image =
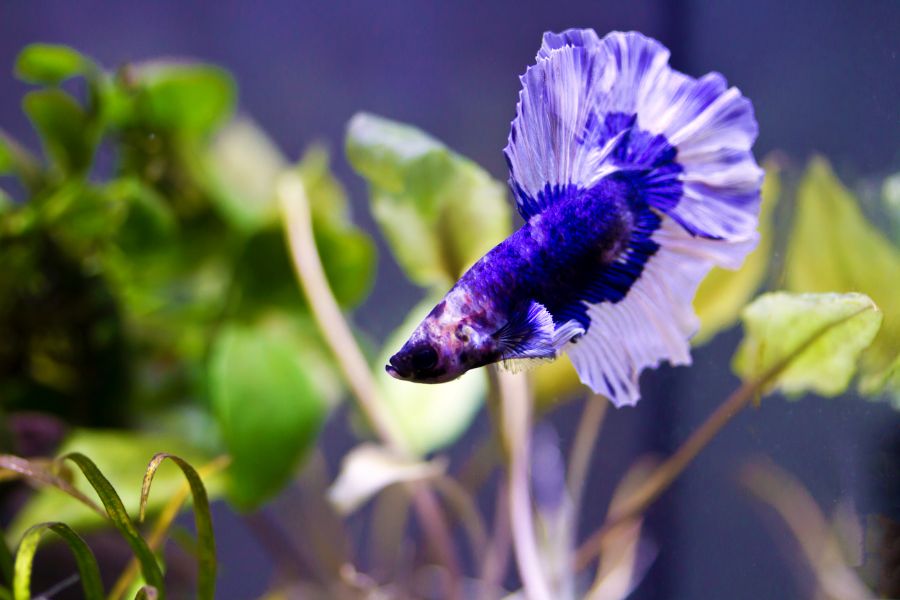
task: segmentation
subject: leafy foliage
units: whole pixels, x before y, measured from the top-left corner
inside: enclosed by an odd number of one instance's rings
[[[225,444],[233,458],[228,489],[229,496],[237,506],[247,508],[257,505],[281,489],[291,476],[298,462],[314,444],[328,405],[316,380],[310,374],[313,361],[304,361],[304,346],[270,328],[254,328],[232,327],[221,332],[213,350],[211,373],[211,390],[214,409],[220,423]]]
[[[786,281],[788,289],[805,292],[860,292],[869,295],[884,314],[884,325],[875,340],[862,357],[861,389],[869,394],[878,392],[881,385],[890,382],[900,356],[900,296],[897,292],[897,283],[900,279],[900,251],[875,227],[865,219],[854,196],[838,181],[826,161],[820,158],[812,161],[800,185],[797,196],[797,213],[788,251]],[[900,389],[894,387],[894,394],[900,399]]]
[[[451,151],[435,139],[415,128],[362,112],[351,120],[347,129],[346,150],[350,164],[369,182],[373,215],[390,243],[396,259],[412,281],[424,286],[449,287],[464,270],[510,233],[510,211],[505,188],[472,162]]]
[[[790,365],[775,378],[770,387],[777,387],[790,394],[812,391],[820,395],[833,396],[845,391],[856,370],[858,356],[872,343],[881,325],[882,315],[871,299],[861,294],[793,294],[779,292],[762,295],[743,310],[745,337],[735,358],[735,370],[746,380],[758,379],[778,364],[790,359]]]
[[[148,458],[163,449],[176,454],[193,463],[201,464],[209,458],[184,441],[173,436],[119,431],[77,430],[68,437],[59,450],[63,454],[78,453],[93,457],[95,463],[121,495],[124,505],[136,508],[140,505],[140,491],[136,485],[135,474],[144,470]],[[79,531],[87,531],[106,524],[105,520],[82,502],[75,502],[60,493],[55,482],[44,481],[45,485],[49,483],[53,487],[42,487],[18,514],[7,530],[12,538],[20,537],[32,523],[56,520],[63,521]],[[146,507],[147,512],[154,514],[160,510],[166,499],[177,491],[182,483],[179,473],[167,469],[158,476],[155,483],[156,492]],[[90,496],[92,487],[80,474],[71,474],[71,484],[77,492]],[[222,493],[222,481],[215,478],[206,482],[213,497]]]

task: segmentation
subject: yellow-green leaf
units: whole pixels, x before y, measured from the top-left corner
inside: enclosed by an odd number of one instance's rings
[[[346,140],[346,152],[351,165],[369,182],[373,215],[384,233],[398,262],[412,280],[420,285],[446,288],[468,267],[510,233],[510,209],[506,199],[506,188],[471,161],[453,152],[437,140],[415,128],[368,114],[358,114],[349,123]]]
[[[846,389],[857,369],[857,361],[861,352],[871,344],[881,324],[882,315],[871,299],[862,294],[793,294],[785,292],[776,292],[762,295],[744,309],[742,316],[744,324],[744,338],[734,359],[734,369],[746,382],[758,379],[783,361],[790,359],[790,364],[776,376],[767,389],[779,389],[788,394],[794,395],[809,391],[825,396],[833,396],[841,393]]]
[[[772,215],[780,194],[780,174],[777,164],[773,161],[768,161],[765,166],[766,175],[762,187],[762,200],[759,218],[760,241],[755,250],[748,255],[740,269],[735,271],[715,267],[700,285],[693,303],[694,308],[701,322],[701,328],[691,342],[696,345],[707,342],[719,332],[737,322],[742,308],[749,302],[764,280],[771,261],[775,231],[772,221]]]
[[[52,85],[56,85],[66,79],[83,73],[87,70],[95,67],[91,61],[70,47],[59,45],[37,43],[28,45],[21,51],[16,60],[15,73],[17,77],[29,83]]]
[[[811,162],[798,190],[796,218],[787,253],[786,282],[789,290],[801,292],[857,292],[867,294],[884,314],[884,324],[874,342],[863,354],[861,364],[861,390],[874,392],[878,391],[877,381],[890,381],[889,372],[900,356],[900,294],[897,289],[900,278],[900,251],[874,226],[865,219],[854,196],[840,183],[825,160],[819,157]],[[900,388],[894,388],[895,394],[900,398]]]
[[[275,200],[275,180],[288,166],[288,162],[279,149],[260,127],[248,118],[242,117],[227,124],[216,136],[210,148],[208,166],[214,190],[213,197],[226,219],[241,230],[252,231],[275,220],[278,212]]]

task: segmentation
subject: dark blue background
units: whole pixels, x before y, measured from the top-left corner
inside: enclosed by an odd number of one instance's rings
[[[293,157],[312,140],[323,139],[335,149],[338,174],[350,187],[359,220],[371,228],[363,185],[349,170],[340,154],[344,125],[354,112],[364,109],[421,126],[504,180],[503,148],[518,91],[517,77],[532,60],[544,30],[579,26],[598,30],[638,29],[671,47],[673,66],[695,75],[717,69],[753,100],[760,125],[758,157],[778,148],[800,165],[812,151],[826,154],[846,182],[900,170],[900,3],[893,0],[720,1],[666,0],[554,2],[456,0],[452,2],[278,2],[3,2],[0,7],[0,125],[19,138],[35,143],[18,104],[25,87],[10,75],[14,56],[27,43],[39,41],[71,44],[110,67],[134,59],[189,56],[221,64],[235,74],[241,91],[240,108],[255,117]],[[787,598],[808,596],[793,548],[735,482],[735,474],[749,457],[766,454],[800,478],[828,511],[843,496],[852,495],[866,511],[883,501],[876,492],[885,482],[871,477],[878,451],[898,429],[898,415],[885,406],[848,398],[826,401],[812,398],[790,403],[775,399],[738,417],[651,512],[649,528],[661,551],[637,598]],[[738,337],[732,333],[695,352],[695,368],[657,372],[644,378],[645,398],[637,409],[616,411],[608,417],[586,503],[585,528],[599,524],[609,487],[639,450],[670,452],[736,384],[726,365]],[[268,573],[261,550],[234,517],[223,512],[218,520],[223,556],[221,598],[245,598],[263,591]],[[396,326],[419,293],[404,281],[384,251],[374,295],[358,314],[356,322],[379,339]],[[571,439],[579,412],[571,405],[553,416],[565,446]],[[329,429],[329,453],[351,443],[338,426]]]

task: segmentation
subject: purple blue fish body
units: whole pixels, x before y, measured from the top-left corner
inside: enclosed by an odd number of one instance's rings
[[[717,72],[695,79],[669,67],[669,51],[657,41],[636,33],[613,32],[601,39],[592,29],[546,33],[535,64],[526,71],[505,154],[509,168],[509,182],[524,225],[472,266],[419,326],[386,368],[396,378],[428,383],[446,382],[473,368],[497,362],[517,364],[568,355],[584,383],[619,406],[638,402],[640,373],[665,361],[677,366],[690,363],[689,340],[700,325],[690,306],[699,283],[714,265],[737,269],[758,241],[757,222],[763,173],[750,151],[758,131],[751,104]]]

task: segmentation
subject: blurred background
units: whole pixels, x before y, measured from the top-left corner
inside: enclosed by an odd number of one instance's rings
[[[355,221],[371,232],[377,231],[367,206],[366,183],[348,166],[341,150],[347,121],[362,109],[418,126],[505,182],[506,176],[502,154],[519,89],[518,77],[532,61],[544,31],[589,26],[601,34],[611,30],[639,30],[670,47],[673,67],[696,76],[716,69],[753,101],[760,131],[755,153],[760,160],[773,152],[798,170],[814,152],[827,156],[839,177],[857,188],[863,201],[878,190],[865,185],[900,171],[900,4],[894,0],[736,1],[663,0],[554,2],[517,1],[395,2],[176,2],[113,3],[34,1],[0,4],[0,127],[36,151],[39,143],[19,104],[28,87],[11,75],[16,54],[29,42],[69,44],[107,67],[148,59],[189,57],[222,66],[234,75],[239,89],[238,110],[253,116],[292,161],[312,142],[321,141],[332,150],[334,173],[347,187]],[[650,511],[647,527],[658,548],[658,557],[633,597],[643,599],[748,598],[806,598],[801,566],[791,561],[795,549],[766,513],[736,484],[736,474],[749,457],[768,456],[800,480],[826,510],[848,501],[862,514],[900,511],[900,414],[888,404],[841,397],[765,403],[738,416]],[[732,330],[694,352],[694,368],[653,370],[642,378],[643,400],[637,408],[610,411],[593,462],[593,470],[611,479],[591,478],[580,525],[584,533],[598,528],[610,490],[633,458],[648,451],[669,454],[738,383],[727,367],[740,333]],[[231,510],[218,505],[215,514],[220,551],[220,597],[249,598],[263,593],[272,567],[258,539]],[[379,345],[423,294],[406,280],[377,234],[380,252],[373,292],[354,315],[354,323]],[[331,472],[353,443],[343,411],[327,421],[321,441]],[[564,450],[572,440],[580,411],[570,402],[549,415]],[[490,427],[482,411],[467,437],[448,451],[451,456]]]

